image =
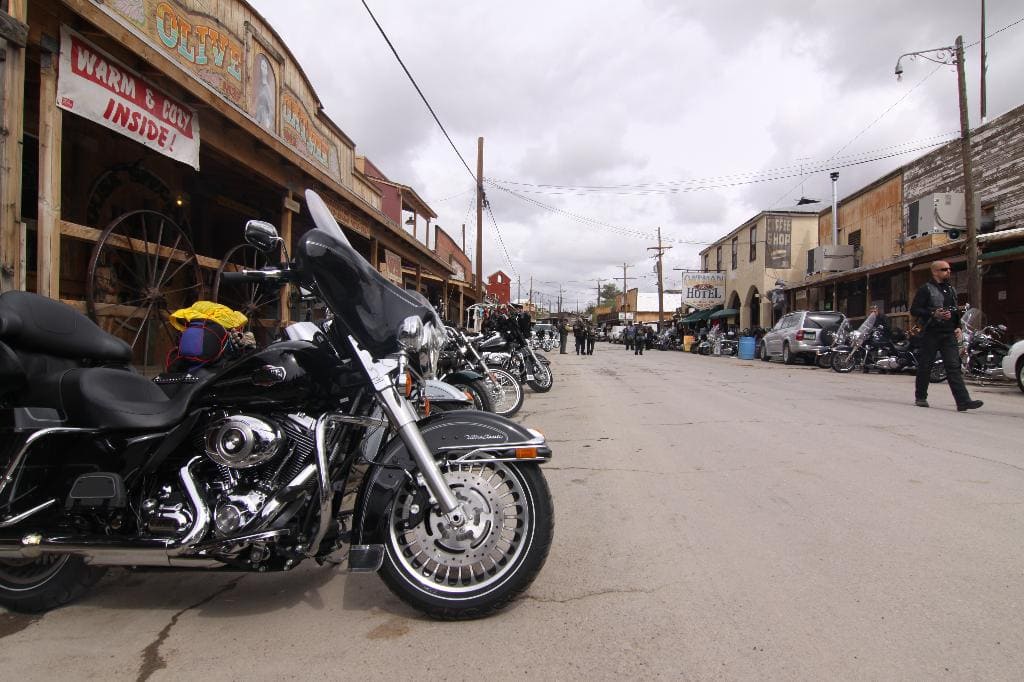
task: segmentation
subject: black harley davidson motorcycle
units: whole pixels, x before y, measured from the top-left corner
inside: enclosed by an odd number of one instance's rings
[[[529,586],[544,564],[553,536],[553,502],[539,464],[552,457],[543,435],[497,415],[474,410],[447,411],[420,419],[399,386],[411,361],[427,376],[435,365],[444,336],[435,311],[388,282],[352,248],[322,200],[310,190],[305,197],[316,227],[300,238],[294,264],[231,275],[247,281],[291,281],[315,293],[332,313],[311,340],[281,340],[208,373],[182,375],[172,394],[126,367],[131,355],[128,346],[64,304],[21,291],[0,295],[0,605],[18,611],[40,611],[60,606],[85,592],[107,566],[145,566],[244,571],[287,571],[308,558],[320,563],[347,554],[349,571],[376,572],[400,599],[435,618],[464,619],[490,615]],[[279,241],[272,225],[253,221],[246,226],[246,241],[268,251]]]
[[[462,387],[473,395],[484,393],[485,403],[482,398],[477,407],[508,417],[517,413],[523,404],[524,397],[522,387],[516,378],[503,369],[488,367],[472,342],[458,329],[449,326],[445,329],[447,336],[447,342],[442,350],[439,363],[438,374],[445,382]]]
[[[554,376],[550,366],[550,361],[542,354],[534,351],[514,323],[485,337],[473,341],[487,366],[503,369],[513,375],[522,384],[527,384],[534,392],[543,393],[550,391],[554,382]]]

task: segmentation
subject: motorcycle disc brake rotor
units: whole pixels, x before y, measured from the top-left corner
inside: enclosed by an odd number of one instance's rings
[[[444,478],[462,504],[468,516],[465,526],[450,529],[437,509],[430,510],[423,522],[407,529],[404,520],[413,514],[411,508],[416,498],[414,490],[407,486],[398,496],[392,512],[390,538],[398,559],[412,578],[431,589],[455,593],[480,589],[500,579],[514,566],[526,543],[526,531],[531,525],[531,513],[526,493],[519,479],[503,464],[452,464],[444,474]]]

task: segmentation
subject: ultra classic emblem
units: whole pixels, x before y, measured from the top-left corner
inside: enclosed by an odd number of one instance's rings
[[[287,377],[287,373],[284,367],[271,365],[267,364],[254,371],[251,376],[251,380],[254,385],[262,387],[268,387],[283,382]]]

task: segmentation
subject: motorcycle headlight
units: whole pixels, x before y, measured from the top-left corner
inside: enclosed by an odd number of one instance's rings
[[[425,328],[421,319],[417,316],[411,316],[404,319],[397,330],[397,334],[399,342],[405,349],[416,352],[425,345]]]
[[[446,338],[444,330],[437,327],[429,321],[422,329],[422,344],[419,349],[420,368],[425,378],[430,379],[435,378],[442,349],[445,344]]]

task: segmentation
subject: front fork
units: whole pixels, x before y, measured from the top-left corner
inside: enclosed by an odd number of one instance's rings
[[[423,477],[425,486],[438,505],[448,525],[452,527],[462,527],[467,518],[461,503],[444,480],[441,470],[418,428],[418,416],[414,408],[398,391],[392,376],[393,364],[376,361],[367,351],[363,350],[353,338],[349,337],[350,343],[371,381],[382,409],[408,449]],[[398,358],[398,376],[403,376],[407,357],[403,351]]]

